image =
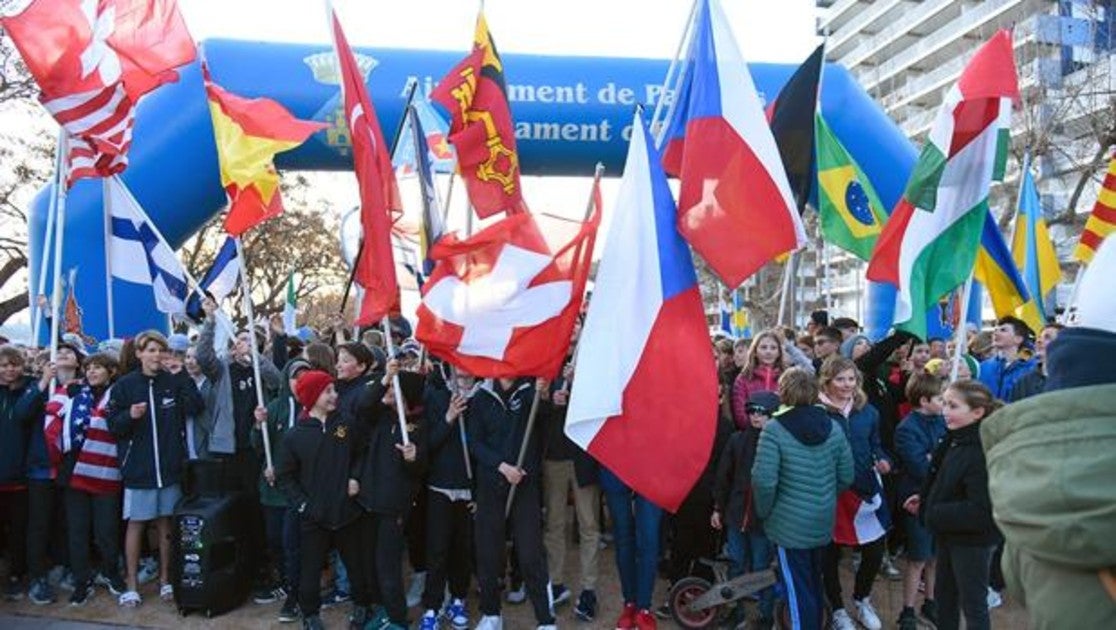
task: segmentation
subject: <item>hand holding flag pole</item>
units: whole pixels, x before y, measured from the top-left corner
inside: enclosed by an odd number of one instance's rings
[[[241,290],[243,303],[247,316],[254,381],[258,407],[265,407],[262,387],[257,340],[250,289],[246,270],[247,264],[241,240],[238,236],[235,240],[238,258],[240,262],[239,269],[241,280]],[[262,436],[267,470],[274,471],[271,445],[268,431],[265,426],[261,431]]]
[[[404,401],[399,380],[398,373],[392,375],[391,383],[393,391],[398,421],[401,430],[402,444],[405,446],[410,443],[407,428],[404,405]],[[395,351],[394,342],[391,336],[390,316],[385,315],[381,322],[389,359],[393,360]]]
[[[526,429],[517,456],[516,468],[522,470],[531,436],[533,432],[536,419],[542,396],[542,391],[537,382],[528,418]],[[603,164],[598,162],[595,169],[594,179],[586,209],[582,222],[587,222],[592,214],[598,198],[599,183],[605,170]],[[505,517],[509,516],[514,500],[517,486],[513,485],[509,490],[505,508]],[[570,340],[563,341],[568,344]],[[584,246],[584,243],[578,246]]]

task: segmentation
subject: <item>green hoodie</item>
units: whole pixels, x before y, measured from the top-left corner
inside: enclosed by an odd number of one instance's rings
[[[297,423],[297,418],[301,410],[290,388],[291,373],[295,370],[310,369],[309,363],[300,359],[293,359],[283,370],[283,375],[277,396],[267,406],[268,417],[267,426],[274,467],[278,470],[282,440],[286,431]],[[261,469],[259,484],[261,505],[269,507],[288,507],[286,498],[277,486],[269,485]],[[260,456],[261,461],[264,461],[264,452],[263,433],[255,426],[251,433],[251,444]]]
[[[1098,573],[1116,568],[1116,383],[1057,390],[1017,402],[990,416],[981,426],[982,442],[986,455],[994,517],[1006,540],[1002,565],[1010,592],[1025,604],[1035,630],[1062,628],[1116,628],[1116,601],[1104,590]]]

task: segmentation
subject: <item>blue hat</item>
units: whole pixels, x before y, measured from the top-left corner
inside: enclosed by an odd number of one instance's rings
[[[167,338],[168,348],[171,352],[181,353],[185,353],[189,348],[191,344],[189,338],[185,335],[180,333],[176,333],[171,335]]]

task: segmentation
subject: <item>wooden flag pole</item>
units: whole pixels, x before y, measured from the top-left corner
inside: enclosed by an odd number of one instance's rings
[[[239,260],[242,298],[243,304],[247,314],[254,382],[258,407],[265,407],[261,378],[255,321],[246,268],[247,264],[240,237],[234,239]],[[266,425],[261,431],[263,442],[267,470],[274,470],[271,445],[269,435]]]
[[[531,435],[533,431],[542,395],[541,390],[536,382],[535,391],[528,417],[525,433],[519,449],[516,465],[517,469],[522,469],[525,459]],[[596,166],[594,179],[582,224],[586,222],[591,215],[596,198],[596,190],[604,171],[604,165],[599,162]],[[509,490],[505,508],[505,517],[509,516],[514,500],[516,487],[514,484]]]

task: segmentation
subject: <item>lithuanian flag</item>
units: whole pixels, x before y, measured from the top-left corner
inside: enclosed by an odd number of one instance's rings
[[[837,138],[819,113],[815,117],[815,128],[818,180],[818,211],[823,239],[866,261],[870,259],[873,248],[887,218],[886,212],[869,180]]]
[[[279,191],[279,177],[273,164],[274,154],[296,148],[317,131],[326,128],[326,124],[300,120],[294,117],[279,103],[266,98],[246,99],[229,92],[208,80],[206,86],[220,166],[221,181],[230,199],[230,206],[224,223],[225,231],[236,237],[260,223],[281,213],[282,203]]]

